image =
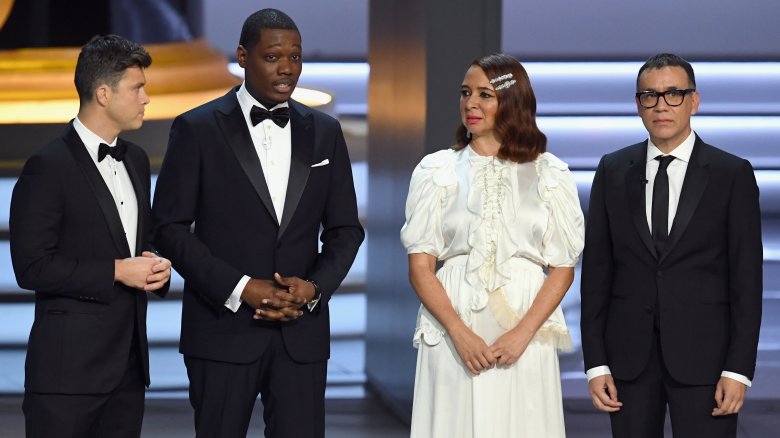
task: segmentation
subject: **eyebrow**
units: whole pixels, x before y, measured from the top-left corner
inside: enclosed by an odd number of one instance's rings
[[[665,90],[661,91],[662,92],[676,90],[683,90],[687,88],[687,87],[668,86]],[[641,92],[647,92],[645,91],[654,92],[658,92],[658,91],[652,88],[648,87],[640,91]]]
[[[494,89],[482,86],[477,87],[477,90],[482,90],[494,92],[495,91]],[[461,89],[470,89],[472,88],[467,85],[463,84],[461,87]]]
[[[272,48],[283,47],[282,43],[274,43],[264,47],[267,49]],[[302,45],[298,44],[293,44],[292,47],[294,48],[301,49],[302,47]]]

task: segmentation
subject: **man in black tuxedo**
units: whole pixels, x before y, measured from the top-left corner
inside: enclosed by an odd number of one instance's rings
[[[693,69],[684,59],[670,53],[651,56],[638,72],[636,102],[638,110],[650,139],[604,156],[598,166],[591,191],[581,283],[583,352],[593,404],[610,415],[614,437],[662,437],[667,404],[675,437],[736,437],[737,415],[754,374],[762,306],[762,249],[758,189],[750,162],[705,144],[690,128],[690,118],[697,112],[699,101]]]
[[[258,392],[262,398],[267,437],[324,437],[324,396],[329,345],[328,300],[347,274],[365,234],[358,219],[351,167],[339,122],[290,98],[301,71],[301,36],[292,19],[280,11],[266,8],[249,16],[243,26],[237,53],[238,64],[245,69],[245,82],[224,96],[177,117],[172,126],[169,144],[158,180],[154,202],[155,242],[185,279],[180,350],[184,356],[190,382],[190,399],[195,411],[195,423],[198,437],[245,437]]]
[[[149,159],[140,147],[117,137],[122,131],[140,128],[147,102],[144,70],[152,61],[142,46],[117,36],[93,37],[80,51],[74,78],[80,101],[79,113],[60,136],[28,159],[13,192],[10,211],[10,241],[13,266],[20,287],[35,290],[35,318],[27,346],[24,407],[27,437],[140,437],[144,406],[144,391],[149,382],[146,324],[147,291],[164,296],[170,275],[170,262],[151,252],[150,177]]]

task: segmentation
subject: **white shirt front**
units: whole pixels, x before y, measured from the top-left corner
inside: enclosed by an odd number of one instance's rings
[[[265,179],[273,204],[277,219],[281,223],[289,177],[291,158],[291,124],[287,123],[283,129],[271,120],[267,119],[253,126],[251,122],[250,111],[254,105],[268,110],[290,106],[285,102],[279,104],[270,109],[266,108],[253,97],[246,89],[244,83],[237,92],[237,97],[246,121],[250,134],[253,143],[262,167]]]
[[[676,158],[669,163],[667,170],[669,182],[669,202],[668,231],[671,231],[679,202],[685,175],[695,142],[695,134],[692,130],[687,138],[669,154],[664,154],[649,138],[646,157],[646,180],[645,201],[647,222],[650,230],[652,230],[652,202],[654,181],[659,167],[659,162],[654,158],[664,155],[671,155]],[[590,368],[586,372],[588,381],[599,376],[612,373],[607,365]],[[724,370],[721,375],[738,381],[749,387],[753,384],[746,376]]]
[[[272,201],[277,219],[281,222],[285,203],[291,160],[291,123],[288,122],[283,129],[269,119],[265,120],[253,126],[250,117],[250,113],[253,106],[258,106],[268,110],[248,92],[244,82],[237,92],[237,98],[246,122],[253,143],[262,167],[264,176]],[[232,311],[237,312],[242,302],[241,295],[250,277],[245,275],[239,281],[224,305]],[[273,107],[272,109],[290,106],[286,101]]]
[[[667,171],[669,186],[668,231],[670,233],[678,206],[687,167],[692,153],[695,140],[695,135],[692,130],[687,138],[669,154],[676,158],[668,164]],[[646,160],[646,182],[645,199],[646,213],[649,229],[652,230],[652,203],[655,178],[659,168],[659,161],[654,158],[665,155],[651,140],[648,140]]]
[[[115,202],[128,244],[131,256],[135,256],[138,219],[138,205],[135,191],[124,163],[116,160],[108,154],[102,161],[98,161],[98,152],[100,143],[104,143],[111,147],[116,146],[116,138],[111,141],[106,141],[87,128],[77,117],[73,122],[73,126],[95,164]]]

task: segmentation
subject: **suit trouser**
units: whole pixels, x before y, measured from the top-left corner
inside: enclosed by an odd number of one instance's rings
[[[140,438],[144,411],[145,379],[143,375],[139,357],[135,352],[138,345],[134,342],[127,368],[119,386],[108,394],[51,394],[26,391],[22,407],[25,418],[26,438]]]
[[[327,361],[308,363],[296,363],[288,354],[284,345],[280,328],[273,327],[270,344],[258,360],[248,364],[239,364],[202,359],[190,356],[184,357],[190,384],[190,401],[195,411],[194,416],[197,438],[246,438],[254,404],[259,393],[263,406],[263,417],[265,424],[265,436],[276,438],[324,438],[324,398],[327,370]]]
[[[613,438],[663,438],[666,409],[668,404],[674,438],[735,438],[737,431],[737,415],[712,417],[711,412],[716,406],[714,398],[716,385],[684,385],[674,380],[667,371],[661,352],[658,334],[655,330],[650,355],[645,369],[637,379],[628,381],[615,379],[619,400],[624,403],[620,411],[610,414]]]

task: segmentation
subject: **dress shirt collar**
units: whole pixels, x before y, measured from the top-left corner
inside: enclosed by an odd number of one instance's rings
[[[104,143],[112,147],[116,145],[117,139],[115,137],[111,143],[103,139],[88,128],[82,123],[77,116],[73,121],[73,126],[82,141],[93,159],[96,163],[98,160],[98,152],[100,143]]]
[[[246,88],[245,81],[236,93],[238,101],[247,122],[250,127],[252,127],[250,120],[250,112],[253,106],[257,106],[264,109],[269,110],[285,107],[289,107],[289,103],[286,101],[276,105],[271,108],[267,108],[251,95]]]
[[[648,143],[646,161],[649,162],[653,160],[658,156],[667,155],[671,155],[675,157],[675,159],[688,163],[690,159],[695,141],[695,132],[692,130],[688,137],[678,146],[672,150],[670,154],[663,153],[657,146],[653,144],[652,140],[648,139]]]

